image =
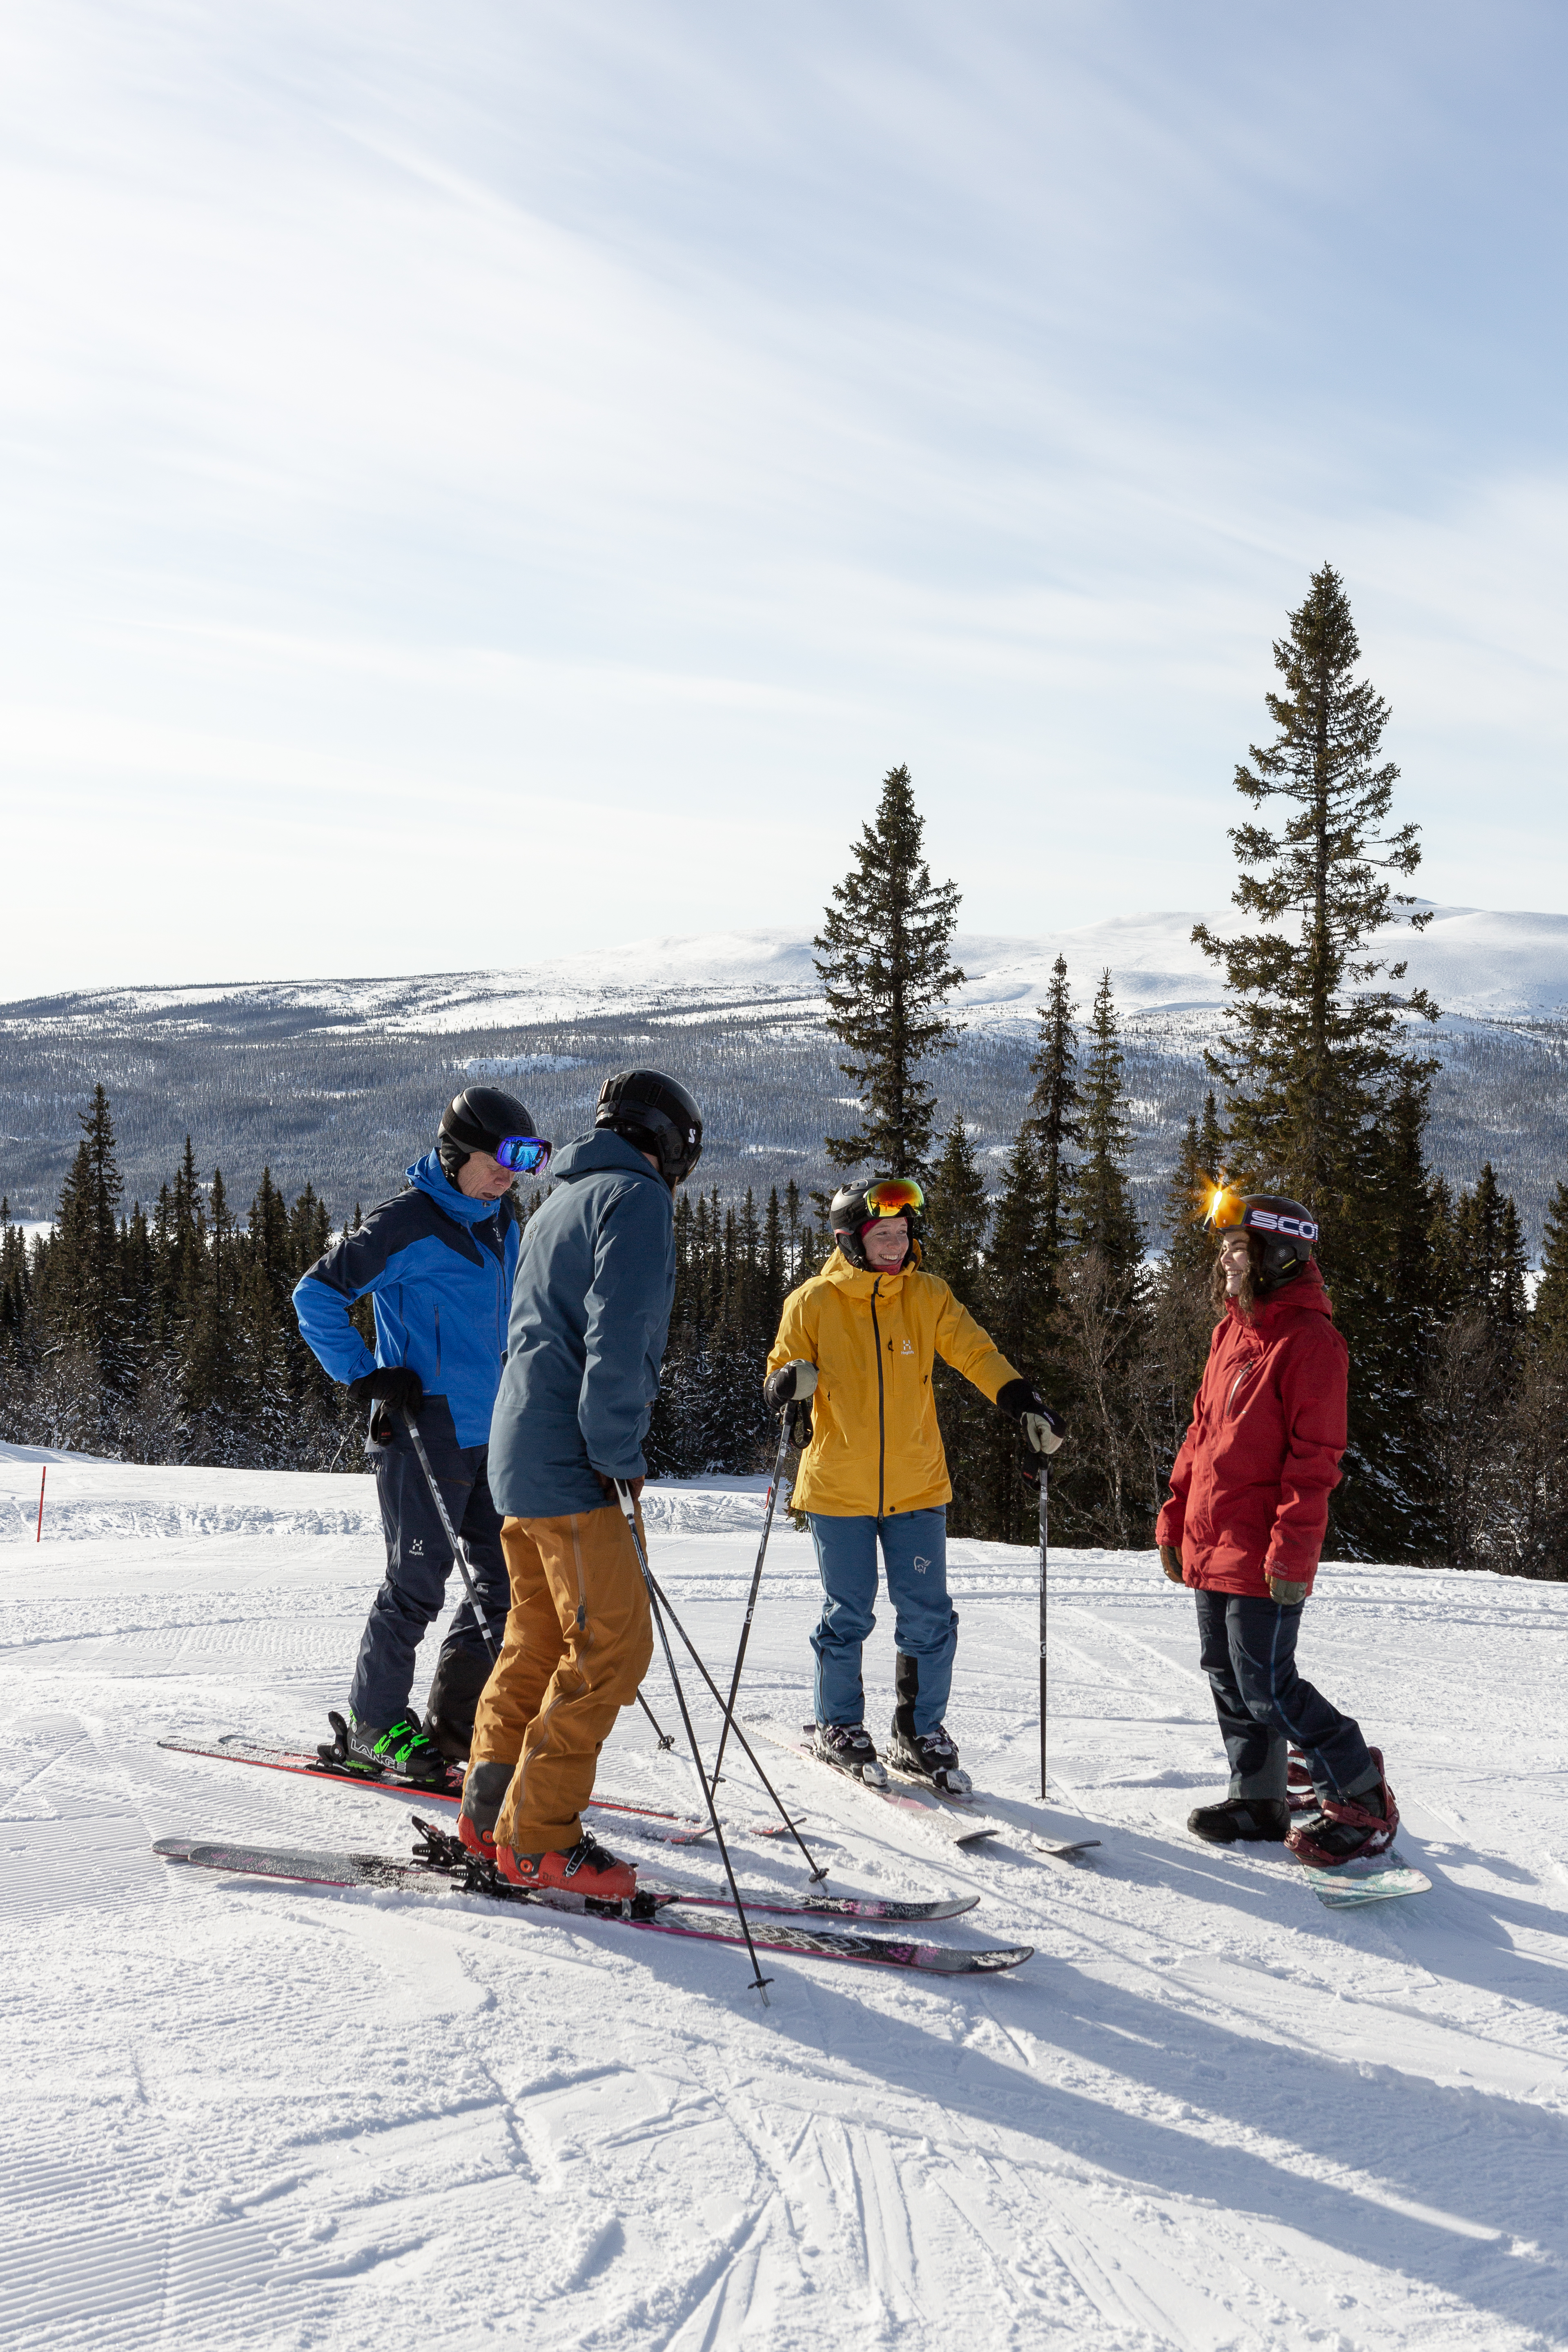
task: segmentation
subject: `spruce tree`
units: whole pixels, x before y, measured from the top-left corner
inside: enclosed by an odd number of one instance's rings
[[[934,886],[921,849],[925,823],[916,811],[908,768],[889,771],[875,819],[863,827],[848,874],[835,887],[816,947],[816,969],[823,981],[828,1029],[851,1057],[838,1064],[863,1102],[862,1122],[852,1135],[826,1139],[826,1154],[836,1166],[918,1178],[926,1172],[935,1122],[935,1090],[921,1071],[931,1056],[952,1048],[956,1037],[941,1007],[964,978],[950,956],[960,896],[952,881]]]
[[[962,1303],[979,1314],[983,1309],[985,1245],[991,1213],[984,1180],[963,1117],[955,1114],[943,1145],[928,1192],[922,1265],[947,1282]],[[971,1384],[939,1359],[934,1368],[934,1391],[953,1491],[949,1524],[955,1534],[987,1538],[994,1537],[991,1504],[992,1479],[987,1455],[990,1423],[997,1417]]]
[[[1421,862],[1416,826],[1391,821],[1397,767],[1381,757],[1389,709],[1369,682],[1353,677],[1361,649],[1342,580],[1325,564],[1273,652],[1285,690],[1266,696],[1276,735],[1235,772],[1237,791],[1259,813],[1278,803],[1282,822],[1272,827],[1249,819],[1230,834],[1241,871],[1233,899],[1264,928],[1227,942],[1198,924],[1192,936],[1225,970],[1228,999],[1224,1045],[1205,1056],[1224,1087],[1234,1181],[1302,1200],[1321,1224],[1318,1255],[1352,1355],[1350,1443],[1331,1510],[1330,1556],[1341,1549],[1362,1557],[1414,1540],[1414,1520],[1400,1528],[1396,1492],[1383,1466],[1391,1442],[1386,1382],[1359,1378],[1383,1345],[1394,1203],[1388,1188],[1386,1137],[1400,1101],[1421,1108],[1420,1083],[1435,1066],[1408,1050],[1407,1022],[1437,1017],[1426,992],[1405,985],[1406,964],[1378,952],[1373,935],[1402,912],[1415,931],[1428,919],[1389,877],[1409,878]]]
[[[1039,1213],[1045,1244],[1053,1271],[1065,1240],[1067,1218],[1072,1196],[1073,1172],[1068,1151],[1082,1146],[1081,1095],[1077,1075],[1076,1007],[1071,998],[1065,959],[1058,955],[1055,961],[1046,1005],[1037,1008],[1041,1024],[1036,1050],[1029,1066],[1033,1078],[1028,1125],[1036,1143],[1041,1183]]]
[[[1142,1236],[1127,1172],[1131,1145],[1124,1081],[1124,1064],[1109,969],[1096,992],[1085,1054],[1080,1088],[1082,1155],[1075,1170],[1069,1227],[1075,1254],[1099,1253],[1114,1278],[1131,1286],[1142,1256]]]
[[[1352,677],[1361,649],[1342,582],[1325,564],[1273,654],[1288,691],[1265,697],[1277,735],[1235,772],[1237,789],[1254,807],[1287,803],[1279,829],[1247,821],[1230,832],[1242,873],[1233,900],[1268,928],[1229,941],[1197,924],[1192,937],[1226,971],[1227,1045],[1206,1057],[1225,1083],[1230,1139],[1247,1170],[1313,1206],[1329,1227],[1363,1192],[1372,1127],[1394,1098],[1409,1059],[1402,1039],[1407,1016],[1437,1017],[1425,990],[1397,987],[1407,968],[1373,951],[1372,936],[1415,900],[1394,889],[1386,876],[1410,877],[1421,862],[1416,826],[1388,827],[1397,766],[1378,761],[1389,710],[1369,682]],[[1429,913],[1407,918],[1414,931],[1431,919]]]
[[[1544,1222],[1541,1277],[1535,1292],[1531,1318],[1532,1331],[1540,1346],[1568,1365],[1568,1182],[1560,1179],[1554,1187]]]

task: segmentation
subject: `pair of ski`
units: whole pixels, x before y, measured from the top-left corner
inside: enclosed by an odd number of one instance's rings
[[[876,1801],[915,1817],[919,1825],[946,1844],[967,1850],[1005,1834],[1005,1825],[986,1819],[981,1810],[982,1801],[973,1790],[959,1792],[921,1779],[899,1774],[900,1786],[883,1786],[863,1780],[858,1774],[832,1762],[817,1749],[810,1735],[816,1726],[805,1727],[799,1737],[792,1735],[769,1719],[745,1718],[748,1731],[824,1770]],[[1056,1859],[1074,1859],[1100,1844],[1098,1839],[1055,1843],[1031,1834],[1024,1851]]]
[[[514,1888],[465,1851],[457,1839],[415,1816],[421,1841],[407,1862],[376,1854],[254,1847],[243,1843],[169,1838],[156,1842],[153,1851],[172,1863],[210,1870],[347,1889],[429,1890],[433,1884],[515,1905],[567,1911],[664,1935],[734,1944],[744,1941],[738,1920],[701,1917],[703,1910],[734,1910],[729,1895],[643,1883],[630,1903],[605,1902],[563,1891]],[[993,1974],[1019,1966],[1033,1955],[1032,1946],[1011,1946],[970,1952],[926,1943],[792,1927],[793,1918],[843,1917],[907,1925],[949,1920],[975,1906],[978,1896],[942,1897],[912,1902],[870,1896],[809,1895],[785,1900],[765,1888],[742,1892],[754,1947],[799,1955],[943,1975]],[[357,1775],[319,1766],[299,1754],[233,1738],[212,1743],[162,1741],[158,1745],[180,1752],[312,1775],[333,1783],[383,1788],[387,1793],[411,1794],[406,1786],[360,1780]]]
[[[429,1803],[460,1803],[463,1781],[462,1767],[449,1766],[445,1780],[423,1786],[402,1779],[381,1777],[361,1767],[326,1762],[315,1753],[254,1742],[233,1733],[209,1742],[168,1738],[157,1742],[159,1748],[177,1753],[243,1763],[305,1778]],[[712,1834],[709,1822],[596,1794],[585,1810],[612,1814],[627,1833],[674,1845],[696,1844]],[[748,1835],[770,1837],[788,1834],[784,1822],[748,1820],[738,1826]]]

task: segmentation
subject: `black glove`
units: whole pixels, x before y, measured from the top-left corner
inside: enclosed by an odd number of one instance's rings
[[[349,1383],[348,1395],[353,1403],[359,1405],[374,1401],[384,1402],[395,1412],[406,1417],[416,1415],[425,1399],[420,1377],[408,1366],[394,1365],[377,1368]]]
[[[807,1360],[796,1360],[779,1368],[768,1374],[763,1382],[764,1402],[770,1412],[779,1411],[787,1403],[810,1398],[817,1384],[817,1368]]]
[[[1005,1384],[994,1400],[998,1407],[1018,1422],[1027,1446],[1034,1454],[1049,1455],[1058,1449],[1066,1434],[1066,1423],[1043,1399],[1033,1384],[1021,1377]]]

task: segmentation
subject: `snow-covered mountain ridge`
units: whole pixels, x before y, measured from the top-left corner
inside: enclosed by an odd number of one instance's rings
[[[319,1014],[333,1029],[356,1021],[384,1031],[431,1034],[575,1020],[645,1007],[668,1014],[674,999],[688,997],[694,1013],[748,1002],[777,1010],[795,1003],[809,1017],[820,995],[810,940],[779,929],[652,937],[518,967],[452,974],[132,987],[37,999],[0,1007],[0,1026],[9,1031],[72,1028],[97,1021],[162,1021],[198,1027],[241,1006]],[[1062,955],[1080,995],[1109,968],[1120,1009],[1127,1017],[1214,1013],[1223,1002],[1219,971],[1191,940],[1195,921],[1228,936],[1245,927],[1234,908],[1214,910],[1140,913],[1033,937],[962,934],[955,951],[967,978],[957,1001],[961,1016],[973,1024],[1033,1019],[1057,955]],[[1426,987],[1447,1013],[1475,1019],[1559,1018],[1568,1014],[1568,914],[1440,907],[1423,933],[1391,925],[1379,944],[1408,958],[1411,982]]]

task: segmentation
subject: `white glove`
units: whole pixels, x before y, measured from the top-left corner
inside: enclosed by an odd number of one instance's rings
[[[1062,1445],[1064,1433],[1060,1427],[1042,1413],[1026,1412],[1021,1416],[1020,1425],[1026,1443],[1034,1453],[1051,1455]]]
[[[777,1411],[788,1403],[803,1402],[813,1394],[817,1384],[818,1375],[816,1366],[806,1360],[796,1360],[769,1373],[764,1383],[764,1399],[770,1410]]]

